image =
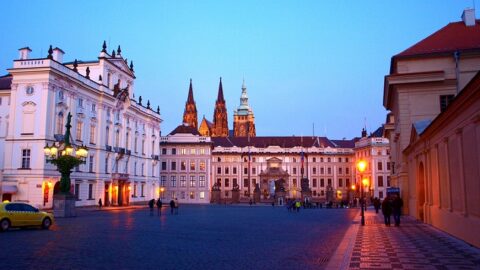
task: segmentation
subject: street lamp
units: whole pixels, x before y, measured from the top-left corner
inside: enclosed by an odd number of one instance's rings
[[[160,198],[164,199],[163,198],[164,187],[161,187],[160,190],[160,194],[161,192],[160,197]]]
[[[86,158],[88,155],[88,150],[86,146],[75,146],[70,143],[71,114],[69,113],[67,117],[66,131],[64,137],[64,142],[58,146],[54,143],[49,147],[48,142],[44,148],[44,152],[47,162],[56,165],[58,170],[61,174],[60,185],[60,192],[65,195],[71,195],[70,188],[70,178],[71,170],[78,165],[86,163]]]
[[[360,186],[361,195],[361,225],[364,226],[365,224],[364,206],[365,202],[363,192],[363,187],[364,186]],[[367,164],[364,160],[360,160],[357,164],[357,168],[360,173],[360,181],[363,182],[363,172],[366,170]],[[362,183],[360,184],[362,185]]]

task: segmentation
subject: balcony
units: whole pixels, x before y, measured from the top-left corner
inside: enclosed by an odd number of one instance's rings
[[[154,160],[159,160],[159,156],[157,155],[151,155],[151,158]]]
[[[131,155],[131,150],[126,150],[126,155]]]
[[[122,155],[125,154],[125,148],[118,147],[114,147],[114,152]]]
[[[112,146],[106,145],[105,148],[106,146],[106,151],[111,152],[112,152]]]

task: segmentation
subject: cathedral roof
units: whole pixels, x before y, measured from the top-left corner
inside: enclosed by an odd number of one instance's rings
[[[188,134],[199,135],[200,137],[200,134],[196,128],[195,127],[183,124],[178,126],[168,135],[183,134]]]
[[[278,146],[286,148],[299,147],[321,147],[344,148],[354,148],[354,140],[330,140],[325,137],[314,137],[310,136],[306,137],[288,136],[263,136],[261,137],[213,137],[212,140],[215,146],[230,147],[236,146],[241,147],[251,146],[259,148],[265,148],[269,146]]]

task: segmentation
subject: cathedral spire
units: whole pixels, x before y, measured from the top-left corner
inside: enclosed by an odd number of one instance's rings
[[[214,112],[213,121],[212,137],[228,137],[229,133],[228,124],[228,119],[227,115],[226,104],[223,93],[223,89],[221,77],[220,78],[217,100],[216,101]]]
[[[220,77],[219,87],[218,91],[217,102],[225,102],[223,93],[222,78]]]
[[[194,100],[193,93],[192,79],[190,79],[190,82],[188,96],[185,107],[183,118],[183,123],[185,123],[196,128],[198,127],[198,123],[197,114],[196,104]]]
[[[256,134],[253,111],[249,105],[248,100],[247,89],[245,84],[245,80],[243,78],[242,88],[241,86],[242,91],[240,99],[240,104],[234,112],[234,136],[239,137],[255,137]]]

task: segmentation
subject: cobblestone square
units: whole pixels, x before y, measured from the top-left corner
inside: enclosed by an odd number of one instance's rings
[[[57,219],[57,223],[48,231],[33,229],[11,230],[0,235],[0,269],[19,269],[320,269],[325,268],[359,209],[303,209],[298,213],[290,213],[283,207],[259,206],[181,205],[179,215],[170,215],[170,208],[164,208],[160,218],[155,209],[154,216],[150,216],[147,208],[128,209],[111,211],[80,210],[76,218]]]

